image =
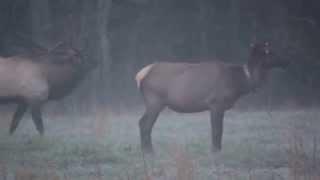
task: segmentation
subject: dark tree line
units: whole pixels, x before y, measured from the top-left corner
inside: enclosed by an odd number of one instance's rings
[[[0,52],[2,56],[7,56],[28,51],[36,44],[31,44],[31,40],[42,46],[50,48],[60,41],[69,41],[76,47],[83,50],[89,59],[99,59],[101,63],[98,69],[71,98],[74,103],[85,102],[79,104],[85,109],[87,103],[117,106],[138,102],[138,93],[135,86],[134,75],[142,66],[152,62],[165,60],[180,61],[196,61],[200,59],[216,58],[235,63],[242,63],[246,61],[249,43],[254,39],[270,41],[275,52],[282,58],[290,58],[293,62],[288,71],[276,77],[286,81],[275,81],[272,88],[267,91],[275,96],[300,97],[305,98],[307,94],[316,94],[320,87],[320,65],[319,58],[320,22],[319,3],[315,0],[265,0],[261,1],[251,0],[227,0],[223,1],[215,0],[91,0],[1,0],[0,5]]]

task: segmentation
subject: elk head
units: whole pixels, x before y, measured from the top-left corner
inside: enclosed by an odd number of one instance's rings
[[[286,59],[278,57],[272,50],[270,46],[269,42],[264,42],[262,43],[251,43],[250,48],[251,48],[250,53],[249,67],[250,66],[258,66],[265,69],[280,68],[285,68],[289,65],[289,61],[286,60]]]
[[[85,71],[89,71],[97,67],[98,63],[97,61],[93,59],[89,59],[87,55],[84,52],[84,50],[79,50],[64,42],[59,42],[58,44],[49,50],[48,51],[49,55],[51,55],[56,58],[52,60],[54,63],[55,59],[56,59],[57,63],[64,63],[71,64]]]

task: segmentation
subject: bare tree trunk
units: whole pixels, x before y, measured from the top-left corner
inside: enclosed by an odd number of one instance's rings
[[[230,5],[230,23],[231,23],[229,27],[230,27],[230,36],[229,43],[228,48],[232,50],[232,52],[237,52],[235,53],[233,54],[239,54],[237,51],[239,50],[241,38],[240,40],[240,32],[239,34],[240,28],[240,23],[241,19],[240,8],[241,4],[240,1],[236,0],[231,0]],[[236,57],[231,57],[232,59],[236,59]]]
[[[201,41],[200,48],[200,52],[202,56],[207,56],[209,55],[208,32],[208,27],[209,21],[208,23],[209,15],[209,8],[207,4],[208,4],[206,0],[200,0],[199,3],[199,20],[201,28],[200,33],[200,43]]]
[[[46,29],[47,30],[50,26],[51,20],[50,15],[51,17],[49,5],[49,0],[30,0],[30,5],[31,25],[31,33],[33,38],[37,41],[38,41],[42,38],[43,38]]]
[[[82,44],[88,43],[88,50],[90,58],[89,60],[93,58],[98,60],[99,64],[98,68],[90,75],[88,81],[86,81],[84,86],[87,90],[87,91],[82,91],[83,95],[88,96],[88,91],[90,89],[89,97],[90,102],[90,106],[108,102],[107,100],[111,97],[106,95],[110,93],[110,84],[111,80],[110,69],[110,65],[112,61],[110,55],[110,47],[107,28],[110,10],[112,4],[112,0],[97,0],[94,4],[90,1],[84,1],[83,6],[84,12],[82,16],[81,28],[81,32],[83,41]],[[81,108],[87,111],[88,103],[83,103],[85,107]]]

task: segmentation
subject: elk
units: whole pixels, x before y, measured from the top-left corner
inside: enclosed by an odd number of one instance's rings
[[[136,76],[136,80],[138,88],[142,95],[146,109],[139,122],[141,146],[143,152],[149,153],[153,153],[153,148],[151,136],[152,129],[161,111],[166,107],[174,111],[181,113],[193,113],[206,111],[210,111],[212,144],[211,146],[212,152],[217,152],[221,151],[223,130],[223,120],[225,111],[230,109],[237,100],[244,95],[253,91],[263,83],[268,73],[271,69],[279,67],[283,68],[287,66],[288,62],[275,57],[271,51],[268,42],[251,44],[248,62],[243,65],[225,63],[221,61],[210,61],[195,63],[171,62],[161,62],[148,65],[141,69]]]
[[[5,57],[0,57],[0,104],[15,103],[17,107],[12,119],[9,132],[10,134],[14,133],[26,111],[30,108],[33,121],[38,132],[43,136],[44,132],[42,114],[42,108],[44,104],[51,100],[57,100],[66,96],[71,93],[73,89],[77,86],[87,73],[96,67],[97,63],[93,61],[84,61],[80,52],[73,48],[69,47],[70,48],[63,47],[61,42],[61,44],[51,50],[33,52],[28,54]]]

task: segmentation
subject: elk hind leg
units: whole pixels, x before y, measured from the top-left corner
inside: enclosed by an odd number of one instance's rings
[[[152,129],[158,117],[164,106],[163,106],[159,104],[152,104],[154,105],[149,104],[148,106],[147,104],[146,110],[144,114],[140,120],[139,123],[140,132],[141,144],[142,151],[146,153],[153,153],[152,136],[151,138]]]

